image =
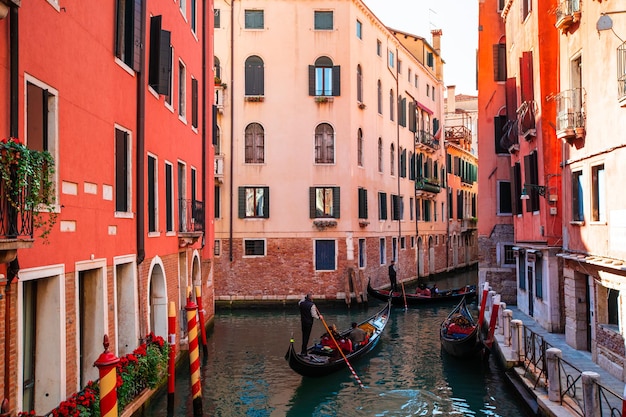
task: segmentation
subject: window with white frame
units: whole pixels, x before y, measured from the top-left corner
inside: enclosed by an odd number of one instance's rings
[[[362,238],[359,238],[358,242],[359,258],[359,268],[365,268],[367,265],[366,239]]]
[[[181,14],[185,17],[186,17],[186,4],[187,0],[179,0],[179,5]]]
[[[314,11],[314,30],[333,30],[333,11]]]
[[[147,182],[148,202],[147,200],[148,208],[148,233],[156,233],[158,230],[158,171],[156,156],[148,155],[147,166]]]
[[[131,201],[130,192],[132,184],[131,167],[131,136],[130,131],[117,127],[115,129],[115,208],[116,212],[131,212]]]
[[[606,222],[606,202],[605,177],[604,164],[592,166],[591,172],[592,178],[592,191],[591,189],[592,197],[592,221],[597,222]]]
[[[264,128],[258,123],[250,123],[245,130],[245,163],[264,163]]]
[[[239,218],[269,218],[269,187],[263,186],[243,186],[238,188],[239,198]]]
[[[309,96],[340,96],[340,66],[334,66],[332,61],[329,57],[323,56],[316,59],[314,65],[309,66]]]
[[[584,221],[584,183],[583,185],[584,178],[582,170],[577,170],[572,172],[572,222],[580,222]]]
[[[245,29],[264,29],[264,10],[244,10],[244,25]]]
[[[310,218],[340,218],[340,191],[339,187],[310,187]]]
[[[358,166],[364,166],[363,161],[364,157],[363,153],[364,151],[363,146],[363,137],[362,130],[359,128],[357,131],[357,160]]]
[[[362,23],[358,20],[356,20],[356,35],[358,39],[362,39]]]
[[[315,164],[331,164],[335,162],[334,157],[334,129],[327,123],[320,123],[315,130]]]
[[[384,238],[380,238],[379,241],[379,255],[380,265],[385,265],[386,263],[386,239]]]
[[[179,72],[178,95],[179,117],[184,120],[186,120],[186,67],[183,61],[179,61]]]
[[[174,188],[173,167],[170,162],[165,162],[165,204],[166,226],[166,232],[170,232],[174,231]]]
[[[383,171],[383,149],[382,138],[379,138],[378,141],[378,169],[379,173],[382,173]]]
[[[266,241],[263,239],[244,239],[243,243],[244,245],[244,257],[259,257],[266,256]]]
[[[315,260],[315,271],[332,271],[336,270],[336,260],[337,252],[336,248],[337,244],[335,240],[325,239],[314,240]]]
[[[245,96],[260,96],[264,95],[264,61],[258,56],[254,55],[247,58],[245,62]]]

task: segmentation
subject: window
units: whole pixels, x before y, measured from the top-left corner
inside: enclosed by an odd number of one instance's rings
[[[244,14],[245,22],[245,29],[264,29],[264,10],[245,10]]]
[[[379,57],[382,57],[382,44],[380,40],[377,40],[376,45],[376,52]]]
[[[367,255],[366,250],[366,239],[361,238],[360,237],[358,241],[359,259],[359,268],[365,268],[366,266]]]
[[[219,219],[222,218],[221,213],[221,188],[219,185],[215,185],[214,190],[214,215],[215,219]]]
[[[393,51],[389,50],[388,53],[388,65],[390,68],[394,68],[395,66],[395,56]]]
[[[239,187],[238,191],[239,193],[239,218],[269,218],[269,187],[261,187],[252,186],[248,187]]]
[[[383,171],[383,147],[382,140],[380,137],[378,140],[378,169],[379,173],[382,173]]]
[[[158,217],[158,198],[157,169],[156,158],[148,154],[148,159],[147,172],[148,176],[147,180],[148,202],[148,232],[153,233],[158,231],[157,227],[158,225],[157,221]]]
[[[398,101],[398,122],[401,126],[406,127],[407,125],[407,100],[405,97],[399,96]]]
[[[418,88],[419,86],[419,76],[416,74],[414,77],[414,84],[415,88]]]
[[[361,219],[367,219],[368,217],[367,193],[367,190],[363,188],[358,188],[358,218]]]
[[[340,96],[340,66],[333,66],[332,60],[329,58],[324,56],[317,59],[314,66],[309,66],[309,96]]]
[[[427,66],[431,68],[432,69],[434,69],[434,54],[431,52],[427,52]]]
[[[411,83],[412,81],[412,71],[409,67],[408,71],[408,75],[407,79],[408,83]]]
[[[363,166],[363,137],[362,130],[359,128],[357,132],[357,160],[358,166]]]
[[[261,239],[244,239],[244,256],[248,257],[255,256],[265,256],[266,254],[265,248],[266,250],[265,240]]]
[[[179,0],[179,6],[181,13],[185,18],[186,16],[186,0]]]
[[[358,19],[356,22],[356,35],[358,39],[362,39],[362,24]]]
[[[264,62],[259,56],[249,56],[245,62],[245,96],[260,96],[264,95]]]
[[[583,180],[584,178],[581,170],[572,172],[572,221],[576,222],[580,222],[584,221],[584,208],[583,201],[584,203]]]
[[[140,48],[140,38],[142,30],[141,25],[141,11],[140,2],[129,0],[117,0],[116,32],[115,55],[118,58],[135,71],[139,71],[140,57],[142,48]]]
[[[217,239],[215,240],[214,241],[214,254],[217,258],[218,257],[221,255],[221,240]]]
[[[534,263],[534,267],[535,289],[535,296],[540,299],[543,298],[543,291],[542,268],[542,262],[541,253],[539,252],[534,255],[536,255],[536,259]]]
[[[382,101],[383,101],[382,94],[383,96],[382,89],[382,84],[380,80],[378,80],[377,87],[377,105],[378,113],[382,115],[383,110],[382,109],[383,106]]]
[[[40,151],[48,151],[54,159],[55,167],[55,173],[51,181],[56,184],[58,176],[58,162],[56,156],[56,151],[58,143],[57,134],[58,117],[57,113],[58,101],[57,92],[44,84],[32,78],[25,76],[27,78],[26,87],[26,143],[29,149]],[[55,185],[53,185],[51,194],[59,188]],[[54,195],[49,195],[50,198],[54,199]]]
[[[494,81],[506,81],[507,76],[506,69],[506,42],[502,42],[493,45],[493,53],[494,75]]]
[[[592,166],[592,220],[595,222],[606,222],[605,193],[605,176],[604,165]]]
[[[391,252],[392,260],[396,261],[397,263],[398,257],[398,241],[397,237],[393,237],[392,240],[392,245]]]
[[[401,74],[402,72],[402,61],[399,59],[398,58],[397,65],[398,73]]]
[[[410,202],[410,220],[413,221],[414,219],[414,201],[413,197],[410,197],[409,204]]]
[[[149,85],[159,94],[167,97],[171,97],[172,69],[172,51],[170,43],[171,32],[167,31],[161,29],[161,25],[162,15],[150,17],[150,51],[148,77]],[[166,98],[166,102],[171,103],[171,99]]]
[[[617,59],[618,93],[618,99],[620,100],[620,104],[624,105],[623,102],[626,96],[626,41],[617,48]]]
[[[507,115],[500,115],[495,117],[494,118],[494,136],[495,154],[508,154],[508,150],[503,144],[505,140],[505,137],[507,130],[505,127],[507,122]]]
[[[503,250],[504,254],[503,259],[503,264],[506,265],[514,265],[515,263],[515,254],[512,245],[504,245]]]
[[[322,123],[317,126],[315,132],[315,163],[320,164],[330,164],[334,163],[334,132],[333,127],[326,123]]]
[[[192,107],[191,111],[192,123],[192,127],[196,129],[198,128],[198,80],[194,78],[191,79],[192,94],[191,103]]]
[[[498,215],[511,215],[512,213],[511,185],[510,181],[498,181]]]
[[[379,220],[386,220],[387,218],[387,203],[386,196],[387,194],[383,192],[379,192],[378,195],[378,206]]]
[[[174,226],[173,217],[174,213],[173,178],[173,168],[171,163],[165,162],[165,188],[166,228],[166,232],[171,232],[174,230]]]
[[[394,116],[395,110],[395,108],[394,110],[396,104],[394,96],[395,97],[393,89],[391,89],[390,92],[389,96],[390,114],[390,120],[393,121],[395,120],[395,114]]]
[[[340,218],[340,191],[339,187],[310,187],[310,218]]]
[[[390,173],[392,176],[395,175],[395,158],[396,160],[395,149],[394,144],[391,144],[390,151]]]
[[[115,127],[115,202],[116,212],[131,212],[130,199],[130,191],[132,182],[131,173],[130,157],[131,153],[130,138],[130,133]]]
[[[538,172],[537,151],[533,151],[528,155],[524,157],[525,183],[538,185]],[[539,194],[536,187],[527,187],[526,190],[530,198],[526,202],[526,211],[529,212],[539,211]]]
[[[246,127],[245,134],[245,163],[264,163],[264,128],[258,123],[251,123]]]
[[[360,103],[364,102],[363,101],[363,83],[362,70],[361,65],[357,65],[357,71],[356,75],[357,87],[356,85],[357,93],[357,101]]]
[[[380,238],[379,241],[379,253],[380,265],[385,265],[386,263],[386,242],[385,238]]]
[[[221,28],[221,13],[220,9],[214,9],[214,28],[216,29]]]
[[[406,149],[404,149],[400,148],[400,152],[399,153],[400,157],[399,172],[399,176],[402,178],[406,178],[406,165],[407,153]]]
[[[432,221],[431,214],[432,202],[429,200],[425,199],[423,200],[422,201],[422,220],[426,222],[428,222]]]
[[[186,68],[183,62],[179,60],[179,82],[178,89],[179,117],[185,120],[186,118]]]
[[[190,0],[191,12],[190,20],[191,28],[192,31],[195,35],[197,28],[197,0]]]
[[[525,251],[519,249],[514,251],[517,258],[518,287],[523,290],[527,289],[526,288],[526,275],[525,270],[526,272],[525,259]]]
[[[333,11],[314,11],[314,30],[333,30]]]
[[[220,61],[218,57],[214,56],[214,70],[215,78],[219,80],[221,83],[221,66]]]
[[[526,20],[526,19],[531,11],[532,9],[532,0],[522,0],[522,21]]]
[[[503,10],[504,10],[504,5],[505,7],[506,0],[498,0],[498,7],[497,11],[500,12]]]
[[[392,220],[396,221],[403,220],[403,197],[396,195],[391,195],[391,200]]]
[[[315,271],[334,271],[336,268],[336,242],[333,240],[315,240]]]
[[[606,324],[617,326],[619,326],[619,299],[620,291],[615,289],[607,288],[608,295],[606,299],[607,299],[607,319]]]
[[[197,201],[197,169],[192,167],[190,171],[191,173],[191,188],[190,186],[191,192],[191,201],[195,208],[195,204]]]

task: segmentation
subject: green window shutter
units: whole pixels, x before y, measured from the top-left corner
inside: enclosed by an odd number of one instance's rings
[[[270,200],[269,187],[263,187],[264,193],[264,202],[263,206],[264,212],[263,210],[264,216],[262,217],[266,218],[270,217],[269,211],[270,207]]]
[[[315,66],[311,65],[309,65],[309,92],[309,96],[315,96]]]
[[[332,217],[335,218],[340,218],[340,188],[338,187],[332,187],[333,191],[333,210]]]
[[[316,199],[316,187],[310,187],[309,189],[310,209],[310,218],[314,219],[315,217],[316,219],[316,205],[315,207]]]
[[[239,187],[238,190],[238,210],[239,218],[245,218],[245,187]]]
[[[332,95],[335,96],[340,96],[340,66],[333,66],[332,75],[333,88]]]

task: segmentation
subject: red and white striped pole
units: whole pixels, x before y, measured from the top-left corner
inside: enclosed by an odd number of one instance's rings
[[[170,347],[168,362],[168,386],[167,409],[167,417],[174,417],[175,384],[175,374],[176,342],[176,334],[177,330],[176,321],[176,307],[174,302],[170,300],[168,308],[168,340]]]
[[[100,409],[100,417],[118,417],[118,407],[116,386],[117,380],[117,370],[116,366],[120,360],[113,353],[108,351],[109,345],[108,335],[104,335],[103,340],[104,351],[95,362],[94,365],[99,369]]]
[[[487,299],[487,297],[489,290],[489,283],[485,281],[483,288],[481,301],[481,305],[479,315],[479,322],[478,320],[479,329],[482,328],[485,315],[485,311]]]
[[[197,305],[191,301],[191,295],[189,290],[188,303],[186,307],[188,328],[189,348],[190,369],[192,389],[192,398],[194,414],[194,417],[203,417],[202,404],[202,399],[200,373],[200,368],[199,353],[197,324],[196,315]]]
[[[490,313],[490,323],[487,341],[486,344],[489,349],[491,349],[494,339],[495,330],[500,302],[501,297],[499,294],[494,296],[494,300],[492,309]]]
[[[202,300],[201,287],[197,285],[195,288],[197,304],[198,304],[198,314],[199,322],[201,333],[203,347],[203,351],[205,358],[208,354],[208,348],[207,344],[206,331],[204,317],[204,309]]]
[[[625,384],[623,395],[622,407],[622,411],[621,415],[624,416],[626,416],[626,386]]]

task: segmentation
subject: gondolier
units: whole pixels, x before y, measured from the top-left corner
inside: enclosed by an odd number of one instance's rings
[[[303,300],[299,300],[299,305],[301,317],[302,341],[301,355],[306,355],[308,343],[313,325],[315,319],[322,319],[322,318],[313,302],[311,293],[307,293]]]

